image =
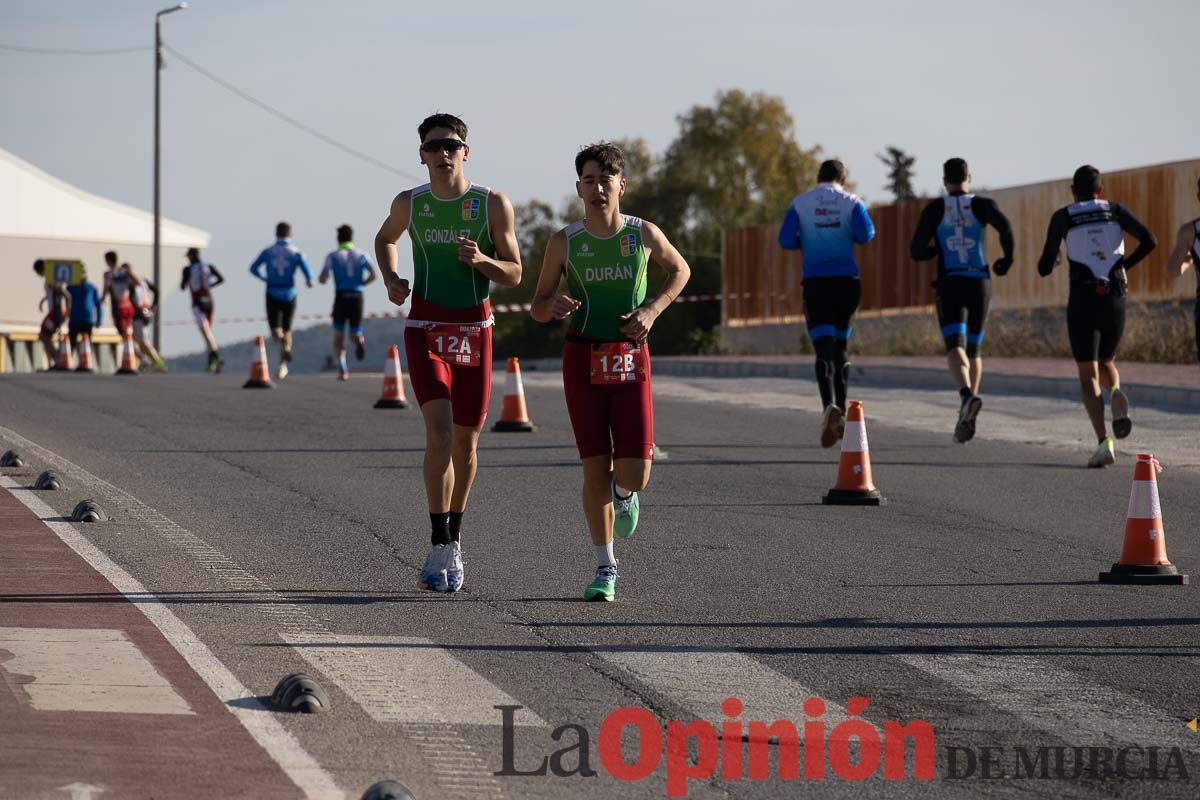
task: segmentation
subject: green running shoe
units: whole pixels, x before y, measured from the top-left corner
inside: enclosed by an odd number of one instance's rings
[[[1104,468],[1115,463],[1115,459],[1114,442],[1112,437],[1106,437],[1099,445],[1089,460],[1088,465],[1089,468]]]
[[[613,484],[614,532],[619,538],[630,538],[634,534],[639,518],[640,503],[636,492],[632,493],[626,498],[619,498],[616,493],[615,478]]]
[[[619,576],[617,568],[618,564],[602,565],[597,567],[595,579],[585,590],[583,597],[585,601],[595,601],[610,602],[614,600],[615,594],[615,583]]]

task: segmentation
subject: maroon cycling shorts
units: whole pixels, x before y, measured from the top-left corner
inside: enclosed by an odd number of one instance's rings
[[[646,380],[637,383],[597,385],[591,383],[591,344],[568,340],[563,345],[563,381],[567,407],[581,459],[605,455],[618,459],[625,458],[652,460],[654,435],[652,393],[650,375],[650,352],[646,346]]]
[[[450,399],[453,424],[466,427],[478,428],[483,426],[489,406],[492,380],[492,327],[483,328],[480,335],[480,363],[476,366],[448,363],[430,352],[425,330],[409,326],[404,333],[404,343],[409,376],[418,405],[437,399]],[[486,302],[480,306],[464,309],[446,309],[419,302],[414,298],[410,319],[426,322],[461,323],[480,322],[491,318],[490,304]]]

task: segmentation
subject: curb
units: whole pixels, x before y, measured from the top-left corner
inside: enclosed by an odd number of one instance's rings
[[[653,374],[682,377],[755,378],[785,378],[813,381],[812,362],[791,361],[771,363],[734,361],[698,358],[665,357],[653,360]],[[852,381],[875,387],[946,391],[950,390],[950,380],[945,370],[919,367],[852,366]],[[1079,398],[1079,385],[1077,379],[991,372],[985,370],[984,384],[988,394],[1033,396],[1075,400]],[[1134,406],[1176,411],[1200,411],[1200,389],[1124,382]],[[523,369],[537,371],[561,371],[560,359],[546,358],[522,362]]]

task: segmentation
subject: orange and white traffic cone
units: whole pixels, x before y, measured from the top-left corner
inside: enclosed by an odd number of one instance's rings
[[[274,388],[270,377],[264,337],[256,336],[256,353],[251,365],[249,379],[243,384],[243,388]]]
[[[381,395],[373,407],[377,409],[383,408],[398,409],[406,408],[407,404],[404,391],[400,361],[399,347],[394,344],[389,346],[385,367],[383,386]]]
[[[139,361],[135,351],[134,344],[131,332],[127,331],[123,337],[121,357],[120,364],[116,374],[121,375],[135,375],[139,374]]]
[[[502,412],[501,419],[491,428],[495,432],[532,432],[534,427],[528,416],[518,358],[509,356],[506,363],[506,373]]]
[[[887,502],[873,484],[864,414],[861,401],[849,400],[841,449],[838,477],[835,486],[821,499],[824,505],[883,505]]]
[[[1111,571],[1099,574],[1099,581],[1103,583],[1134,584],[1188,584],[1188,576],[1181,573],[1168,561],[1156,475],[1162,468],[1151,454],[1138,454],[1129,501],[1122,553],[1119,561],[1113,564]]]
[[[52,368],[53,371],[71,371],[73,368],[73,355],[69,335],[59,333],[59,346],[55,363]]]
[[[94,373],[95,371],[92,348],[89,334],[85,332],[80,334],[80,339],[77,372]]]

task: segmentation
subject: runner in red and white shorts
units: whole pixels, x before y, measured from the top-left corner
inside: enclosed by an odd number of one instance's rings
[[[138,280],[125,265],[118,266],[118,257],[116,251],[107,251],[104,257],[108,269],[105,274],[101,302],[110,296],[112,300],[112,312],[114,324],[121,336],[132,335],[132,324],[137,312],[133,300],[133,288]]]
[[[132,326],[134,342],[138,353],[147,360],[156,372],[166,372],[167,368],[164,360],[146,336],[146,329],[151,326],[158,307],[158,289],[149,279],[138,278],[133,290],[133,303],[135,310]],[[121,265],[132,274],[132,267],[128,264]]]
[[[511,287],[520,283],[521,267],[511,203],[503,195],[471,183],[462,172],[468,151],[466,123],[450,114],[436,114],[421,122],[419,157],[429,170],[429,183],[398,194],[376,238],[377,260],[391,301],[397,305],[413,300],[404,336],[408,373],[425,422],[427,436],[424,475],[432,529],[430,547],[418,580],[419,588],[447,592],[458,591],[464,581],[460,539],[462,519],[476,470],[476,448],[490,398],[492,321],[489,294],[490,283]],[[413,244],[414,286],[398,276],[396,243],[406,230]]]
[[[577,190],[584,204],[585,218],[556,233],[548,243],[532,308],[532,318],[543,323],[570,317],[563,354],[563,380],[567,407],[584,471],[584,509],[598,565],[594,581],[584,590],[584,600],[613,601],[618,563],[613,550],[613,534],[626,538],[633,535],[640,513],[638,494],[649,481],[654,443],[650,356],[647,339],[656,318],[680,295],[690,276],[688,264],[658,228],[651,223],[621,213],[619,199],[626,187],[621,150],[607,142],[587,147],[576,156]],[[647,271],[651,259],[666,271],[666,282],[660,294],[647,300]],[[562,278],[567,280],[567,295],[557,294]]]

